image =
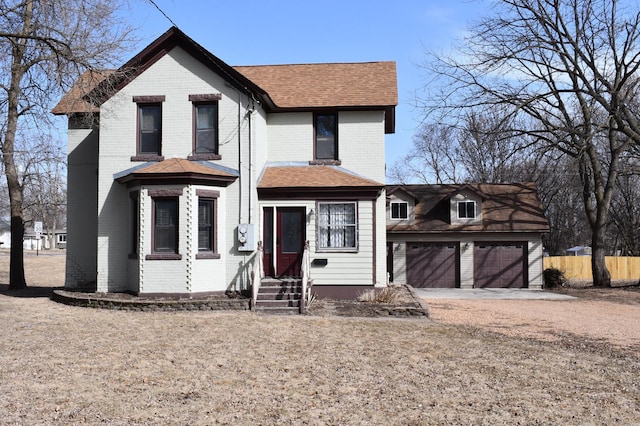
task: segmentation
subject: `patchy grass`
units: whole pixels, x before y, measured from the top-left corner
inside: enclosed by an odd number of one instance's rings
[[[0,410],[3,424],[234,424],[333,424],[416,425],[439,424],[636,424],[640,422],[640,364],[638,357],[611,348],[599,350],[578,343],[569,345],[490,332],[471,326],[407,320],[297,316],[269,316],[246,312],[127,312],[79,308],[58,304],[45,297],[16,297],[0,291]],[[27,274],[32,285],[61,286],[62,267],[45,264],[42,258],[27,257]],[[0,255],[0,271],[9,263]],[[6,276],[0,272],[0,284],[6,284]]]

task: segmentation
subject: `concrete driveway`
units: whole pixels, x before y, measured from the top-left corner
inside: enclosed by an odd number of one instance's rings
[[[542,290],[497,288],[477,289],[424,288],[414,288],[416,295],[426,300],[433,299],[454,299],[493,300],[571,300],[576,298],[572,296],[554,293]]]

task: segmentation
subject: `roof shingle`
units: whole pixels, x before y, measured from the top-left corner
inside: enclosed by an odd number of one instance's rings
[[[396,66],[395,62],[368,62],[364,63],[332,63],[252,66],[239,66],[233,67],[266,91],[277,106],[283,108],[351,107],[386,106],[394,106],[398,104]]]
[[[385,185],[350,173],[335,166],[319,165],[313,165],[309,166],[270,166],[266,168],[262,176],[258,185],[258,189],[290,188],[381,188]]]
[[[405,189],[410,193],[418,197],[419,201],[415,208],[415,222],[412,226],[400,223],[390,223],[386,226],[389,233],[427,233],[450,232],[549,232],[549,226],[534,183],[518,183],[516,184],[476,184],[454,185],[421,185],[387,186],[388,190]],[[465,186],[474,192],[483,194],[482,209],[482,224],[452,224],[449,215],[449,200],[451,196],[459,192]]]

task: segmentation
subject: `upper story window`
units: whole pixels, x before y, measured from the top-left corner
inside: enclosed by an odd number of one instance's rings
[[[353,251],[357,249],[357,225],[356,202],[320,202],[318,205],[318,231],[317,240],[318,250]]]
[[[132,100],[137,103],[137,125],[138,129],[137,142],[137,156],[131,159],[144,161],[151,160],[161,160],[162,144],[162,103],[166,98],[163,96],[136,96]]]
[[[408,202],[391,202],[390,206],[391,214],[391,219],[399,220],[408,218]]]
[[[476,218],[476,201],[460,201],[457,203],[458,217],[460,219],[472,219]]]
[[[189,159],[210,160],[220,159],[218,148],[218,102],[221,98],[221,94],[202,94],[198,95],[189,95],[189,99],[193,104],[193,154]]]
[[[315,160],[338,160],[338,117],[337,113],[316,113],[314,117],[315,143]]]

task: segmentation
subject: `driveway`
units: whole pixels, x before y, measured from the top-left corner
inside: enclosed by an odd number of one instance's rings
[[[439,288],[415,288],[416,294],[426,300],[435,299],[439,299],[462,300],[466,299],[477,300],[571,300],[576,297],[541,290],[492,288],[484,289],[461,289]]]
[[[568,294],[536,290],[482,289],[471,290],[449,289],[417,289],[417,293],[427,302],[431,319],[439,323],[470,326],[497,333],[517,337],[533,338],[539,340],[561,342],[567,345],[582,345],[586,347],[604,344],[640,355],[640,289],[636,287],[624,288],[602,289],[593,288],[577,289],[567,289]]]

